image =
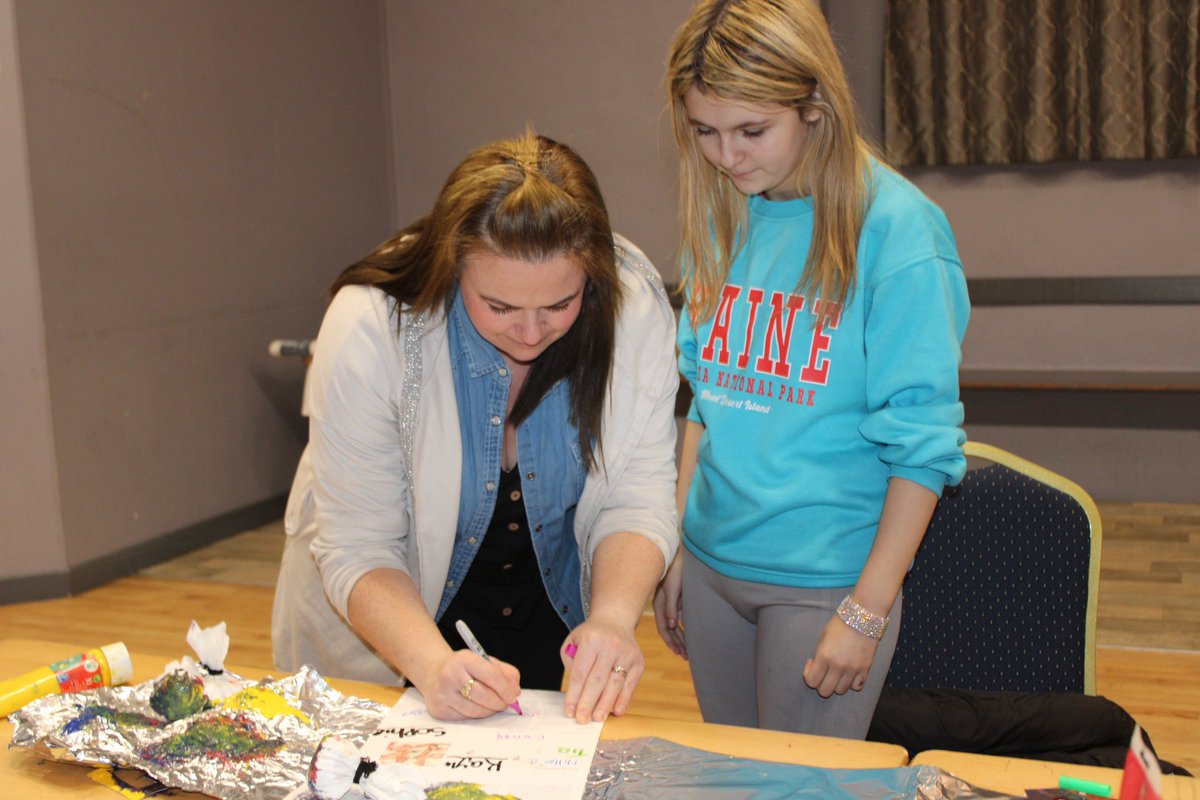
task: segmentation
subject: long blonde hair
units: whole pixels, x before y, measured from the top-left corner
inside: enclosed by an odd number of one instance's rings
[[[859,134],[857,114],[843,68],[827,25],[814,0],[702,0],[677,32],[668,59],[667,81],[673,130],[680,152],[681,273],[688,296],[688,309],[693,322],[712,317],[731,264],[744,243],[747,201],[731,180],[706,160],[700,151],[683,100],[693,86],[707,96],[728,102],[793,107],[804,118],[817,111],[820,117],[811,122],[797,176],[797,192],[813,197],[814,227],[812,243],[797,290],[818,292],[828,300],[844,303],[855,285],[857,244],[867,202],[867,168],[870,149]]]

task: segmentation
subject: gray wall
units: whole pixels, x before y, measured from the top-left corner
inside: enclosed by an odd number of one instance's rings
[[[57,496],[42,309],[25,143],[25,130],[18,70],[12,0],[0,0],[0,199],[0,239],[4,244],[0,262],[0,410],[0,535],[0,574],[60,574],[65,571],[66,559]]]
[[[578,150],[598,176],[615,228],[638,243],[667,277],[675,274],[672,261],[676,245],[675,148],[664,113],[666,101],[661,89],[666,50],[673,32],[693,3],[689,0],[556,0],[552,2],[494,2],[490,0],[458,0],[446,3],[387,0],[389,70],[392,95],[392,122],[399,219],[405,221],[427,211],[451,168],[473,147],[520,132],[527,125]]]
[[[47,586],[66,574],[73,589],[158,552],[183,547],[209,522],[243,512],[277,512],[305,436],[298,409],[302,367],[266,356],[269,339],[315,333],[332,274],[390,232],[392,218],[381,3],[159,2],[155,0],[3,0],[5,57],[10,60],[14,39],[20,62],[0,75],[0,147],[4,147],[4,202],[5,285],[0,314],[4,322],[3,442],[4,556],[0,577],[30,576]]]
[[[0,300],[0,585],[35,595],[128,571],[149,554],[191,546],[218,522],[265,510],[286,491],[304,433],[297,412],[301,369],[264,355],[268,339],[314,333],[332,273],[426,208],[448,171],[469,148],[531,125],[576,147],[599,174],[617,228],[642,245],[667,278],[675,277],[674,151],[662,109],[661,75],[667,42],[692,0],[612,0],[305,3],[131,0],[0,0],[0,233],[5,243]],[[1027,275],[1198,274],[1200,170],[1193,162],[921,171],[911,177],[945,207],[956,230],[970,277]],[[1200,361],[1194,310],[1162,309],[979,310],[967,339],[966,366],[1195,370]],[[1197,431],[1067,428],[970,428],[971,435],[1012,449],[1072,476],[1101,499],[1200,500],[1194,476]],[[841,0],[828,5],[871,130],[878,130],[881,7],[877,0]]]

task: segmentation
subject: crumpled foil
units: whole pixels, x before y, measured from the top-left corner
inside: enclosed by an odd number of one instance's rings
[[[40,698],[9,717],[14,725],[13,746],[42,748],[46,757],[95,765],[111,765],[141,769],[162,784],[227,800],[278,800],[313,797],[307,790],[307,772],[313,755],[324,736],[337,735],[359,748],[385,716],[388,707],[370,700],[342,695],[309,666],[293,675],[246,685],[281,696],[287,707],[308,716],[308,723],[292,713],[267,715],[250,708],[209,710],[169,724],[149,727],[134,723],[134,715],[156,719],[149,702],[155,682]],[[739,758],[708,752],[652,737],[625,740],[602,740],[593,759],[583,800],[769,800],[791,798],[838,800],[995,800],[1013,796],[976,788],[938,768],[928,766],[862,770],[828,769]],[[232,722],[268,752],[237,758],[228,753],[179,756],[165,753],[171,742],[211,722]],[[95,716],[96,708],[107,709],[112,714]]]
[[[738,758],[695,749],[651,736],[626,740],[602,740],[593,758],[584,800],[767,800],[801,798],[830,800],[994,800],[1014,796],[976,788],[939,768],[926,766],[858,770],[821,768]]]
[[[278,708],[286,713],[259,712],[253,705],[236,709],[219,707],[167,724],[152,711],[149,701],[155,682],[42,697],[9,716],[14,725],[13,746],[44,748],[46,757],[95,765],[113,765],[140,769],[165,785],[229,800],[280,800],[306,781],[311,758],[324,736],[335,734],[360,746],[377,727],[388,707],[370,700],[344,695],[331,687],[313,668],[305,666],[292,675],[245,685],[275,693],[287,704]],[[201,732],[213,728],[233,732],[246,754],[232,757],[229,749],[196,754],[181,753],[180,742],[194,743]],[[159,728],[140,724],[133,714],[162,722]],[[307,722],[286,710],[292,709],[307,716]]]

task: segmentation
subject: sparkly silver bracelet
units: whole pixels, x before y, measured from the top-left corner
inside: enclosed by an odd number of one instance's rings
[[[889,617],[871,613],[856,603],[849,594],[841,602],[837,609],[837,615],[848,627],[865,636],[877,640],[882,638],[889,621]]]

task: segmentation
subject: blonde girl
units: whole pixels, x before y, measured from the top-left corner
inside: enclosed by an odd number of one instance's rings
[[[689,659],[702,713],[710,721],[863,739],[890,664],[900,622],[901,584],[944,485],[958,483],[965,468],[957,370],[969,309],[962,267],[946,217],[920,190],[878,161],[860,135],[852,97],[827,25],[812,0],[704,0],[693,9],[671,46],[667,78],[672,122],[681,157],[682,274],[685,304],[678,331],[679,365],[692,390],[677,492],[684,544],[655,595],[658,631],[675,652]]]

